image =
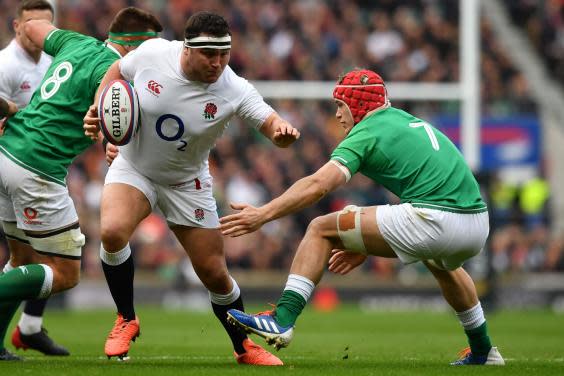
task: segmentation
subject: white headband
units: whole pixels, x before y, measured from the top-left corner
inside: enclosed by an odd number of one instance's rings
[[[189,39],[185,39],[184,46],[188,48],[199,48],[222,49],[227,49],[231,48],[231,35],[227,35],[223,37],[205,36],[200,36]]]

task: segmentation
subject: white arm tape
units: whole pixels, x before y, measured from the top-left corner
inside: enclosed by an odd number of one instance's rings
[[[335,160],[330,160],[331,164],[332,163],[340,169],[344,174],[347,182],[351,179],[352,176],[349,170],[343,165],[337,161]]]

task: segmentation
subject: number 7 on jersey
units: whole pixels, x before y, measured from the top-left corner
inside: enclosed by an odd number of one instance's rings
[[[424,127],[425,130],[430,140],[432,146],[434,150],[438,151],[439,149],[439,144],[437,139],[430,124],[429,124],[425,122],[416,122],[408,124],[411,128],[415,128]]]

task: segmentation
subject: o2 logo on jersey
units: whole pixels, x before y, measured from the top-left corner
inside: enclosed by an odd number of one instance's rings
[[[155,126],[157,135],[163,140],[172,142],[179,141],[181,145],[177,147],[177,150],[182,151],[186,151],[187,142],[181,139],[184,134],[185,127],[183,122],[178,116],[171,114],[166,114],[159,117],[157,121]],[[176,123],[178,127],[175,134],[170,134],[173,132],[165,132],[164,125],[166,120],[171,120],[165,124],[170,124],[170,121],[172,121]],[[171,130],[172,126],[167,126],[165,130]]]

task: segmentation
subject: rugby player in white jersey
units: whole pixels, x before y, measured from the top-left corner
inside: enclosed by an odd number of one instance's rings
[[[184,41],[151,40],[112,66],[108,71],[100,87],[115,79],[124,79],[133,82],[139,97],[142,124],[136,137],[127,145],[121,147],[107,174],[101,203],[101,256],[103,269],[118,311],[118,317],[105,345],[106,356],[126,357],[132,340],[139,335],[139,321],[135,314],[133,302],[133,280],[134,268],[128,241],[138,224],[158,207],[164,215],[170,227],[186,251],[200,279],[209,291],[213,311],[231,338],[238,363],[261,365],[282,365],[280,360],[248,339],[246,335],[227,323],[226,310],[243,306],[238,285],[227,270],[208,162],[209,151],[226,128],[230,119],[237,115],[279,147],[287,147],[299,138],[299,132],[275,112],[248,81],[236,75],[227,64],[230,58],[231,34],[227,22],[219,15],[207,11],[192,15],[186,25]],[[87,135],[97,139],[99,130],[96,107],[92,106],[85,118],[85,130]]]
[[[47,0],[25,0],[19,4],[13,24],[15,38],[0,53],[0,97],[11,101],[20,109],[24,108],[29,102],[34,91],[40,84],[46,71],[51,63],[52,58],[35,45],[26,35],[23,31],[23,24],[29,20],[42,20],[53,21],[53,7]],[[27,300],[18,324],[12,334],[12,344],[17,348],[31,348],[49,355],[69,355],[68,350],[56,344],[51,340],[42,326],[43,320],[43,315],[48,299]],[[38,262],[36,254],[27,241],[6,235],[7,241],[11,250],[10,259],[3,269],[7,271],[18,266]],[[0,137],[3,132],[3,121],[0,120]]]

